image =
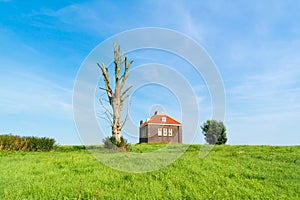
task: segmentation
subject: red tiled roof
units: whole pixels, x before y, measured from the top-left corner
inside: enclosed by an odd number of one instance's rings
[[[152,116],[149,120],[144,122],[140,125],[141,127],[146,125],[150,123],[163,124],[168,124],[181,125],[181,123],[179,122],[167,115],[157,115],[159,114]],[[165,122],[161,119],[164,117],[166,118],[166,121]]]

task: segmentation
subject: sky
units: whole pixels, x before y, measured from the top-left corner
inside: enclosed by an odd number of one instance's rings
[[[228,144],[271,145],[300,145],[300,138],[297,126],[300,122],[300,12],[300,1],[263,1],[257,0],[227,1],[223,0],[207,1],[190,0],[190,1],[155,0],[133,1],[111,1],[97,0],[91,1],[69,0],[62,1],[0,0],[0,134],[7,134],[44,136],[55,138],[58,144],[83,144],[74,122],[73,103],[73,88],[80,67],[92,50],[108,38],[127,30],[148,27],[165,28],[179,32],[191,38],[203,47],[215,64],[222,78],[226,96],[226,111],[224,122],[227,128]],[[133,60],[132,70],[148,63],[157,63],[170,66],[184,77],[190,84],[195,92],[200,113],[198,129],[193,142],[201,144],[205,142],[200,130],[200,124],[211,117],[211,98],[202,76],[196,75],[189,63],[171,54],[149,50],[140,50],[126,55]],[[132,131],[129,141],[133,144],[137,142],[139,120],[149,118],[156,109],[161,109],[176,119],[181,119],[180,104],[171,89],[153,84],[139,88],[133,92],[129,117],[132,124],[136,126]],[[98,122],[105,132],[109,132],[109,125],[105,125],[99,117]],[[101,96],[101,91],[95,91],[95,100]],[[98,117],[100,111],[96,109],[95,112]],[[99,86],[103,82],[99,76]],[[185,132],[191,131],[186,127]]]

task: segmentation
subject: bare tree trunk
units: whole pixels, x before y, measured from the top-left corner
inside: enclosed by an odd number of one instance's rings
[[[115,94],[116,96],[112,102],[113,102],[113,116],[112,133],[112,137],[113,135],[116,139],[116,141],[120,141],[121,126],[120,123],[120,114],[121,108],[120,110],[119,102],[117,101],[119,97],[118,96],[116,92]]]
[[[106,68],[104,64],[101,64],[101,66],[98,62],[97,64],[101,70],[103,75],[105,84],[105,88],[99,88],[106,91],[109,102],[112,108],[113,114],[112,112],[111,114],[106,116],[112,116],[112,135],[119,143],[121,136],[121,130],[126,120],[126,117],[122,123],[121,122],[121,113],[123,106],[124,101],[125,101],[128,96],[127,93],[132,86],[130,86],[125,89],[123,89],[124,86],[127,79],[129,75],[128,72],[129,68],[133,61],[132,59],[127,65],[127,57],[124,57],[124,52],[120,57],[120,46],[116,47],[116,43],[114,43],[114,59],[115,81],[115,85],[114,92],[110,86],[108,69]],[[124,70],[123,75],[119,78],[119,73],[123,67],[124,65]]]

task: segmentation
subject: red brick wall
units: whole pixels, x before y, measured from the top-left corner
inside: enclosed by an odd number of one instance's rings
[[[182,143],[182,128],[181,126],[167,125],[161,125],[149,124],[146,126],[141,128],[147,128],[147,142],[150,143]],[[158,128],[162,128],[162,136],[158,136]],[[167,128],[167,136],[163,136],[163,128]],[[169,136],[169,128],[173,129],[172,130],[172,136]],[[140,140],[141,142],[141,139]]]

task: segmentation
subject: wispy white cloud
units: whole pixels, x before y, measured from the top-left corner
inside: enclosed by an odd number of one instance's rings
[[[298,145],[300,142],[298,135],[297,124],[299,124],[300,106],[298,109],[292,110],[284,110],[284,111],[269,113],[271,112],[258,112],[255,114],[248,115],[248,116],[243,113],[234,117],[228,117],[226,121],[227,126],[229,135],[229,143],[234,144],[260,144],[283,145]]]
[[[232,143],[271,144],[281,144],[292,145],[300,142],[296,138],[292,139],[282,138],[281,135],[284,131],[290,137],[297,135],[295,128],[296,124],[300,122],[298,117],[300,112],[300,103],[296,100],[300,98],[300,88],[299,84],[300,70],[300,60],[297,51],[299,47],[299,42],[289,43],[291,42],[276,42],[275,44],[259,48],[257,52],[253,52],[247,51],[250,58],[256,57],[255,62],[251,62],[244,68],[248,73],[243,74],[235,84],[229,85],[227,90],[228,104],[229,111],[226,119],[229,125],[229,129],[232,135]]]
[[[57,84],[39,75],[22,71],[15,71],[13,72],[5,71],[6,77],[0,81],[2,85],[6,85],[0,88],[0,105],[2,114],[6,113],[9,114],[34,113],[45,115],[53,115],[59,117],[63,117],[72,118],[72,111],[71,98],[72,90],[63,86]]]
[[[44,73],[38,72],[42,68],[53,68],[49,62],[41,67],[34,67],[30,65],[38,65],[48,59],[58,61],[56,73],[61,70],[59,68],[66,65],[66,59],[71,55],[73,61],[81,48],[76,48],[76,44],[87,41],[93,45],[112,35],[128,29],[153,26],[175,29],[186,34],[207,47],[217,64],[223,76],[227,94],[227,120],[230,124],[229,129],[237,139],[236,144],[244,138],[238,136],[238,131],[246,129],[261,133],[262,128],[258,125],[260,121],[267,121],[270,125],[274,119],[274,127],[264,124],[264,131],[270,130],[275,132],[283,127],[291,129],[292,125],[290,121],[297,122],[299,111],[300,85],[299,81],[300,71],[300,60],[298,52],[300,48],[298,19],[299,7],[292,2],[278,2],[271,4],[259,1],[255,1],[230,4],[226,1],[213,2],[195,1],[135,1],[130,4],[126,2],[98,1],[97,0],[68,5],[62,8],[63,4],[59,7],[55,6],[39,6],[26,13],[21,12],[22,18],[15,18],[21,22],[19,27],[16,21],[3,21],[1,29],[0,39],[4,48],[1,49],[2,61],[7,57],[11,60],[16,60],[18,67],[11,70],[7,67],[13,67],[14,63],[7,65],[0,63],[8,69],[0,69],[2,73],[0,93],[0,101],[1,113],[47,113],[51,115],[69,117],[72,115],[71,100],[72,93],[69,79],[66,85],[63,78],[58,81]],[[196,92],[196,101],[200,108],[200,112],[204,111],[204,119],[208,118],[211,112],[210,98],[203,80],[191,70],[187,68],[181,69],[182,63],[175,59],[163,61],[164,55],[155,59],[147,59],[152,62],[157,61],[161,64],[167,64],[173,67],[189,81]],[[50,34],[44,37],[44,41],[50,41],[45,49],[40,40],[36,42],[28,38],[28,32],[38,35]],[[54,51],[64,49],[66,44],[74,51]],[[92,36],[97,39],[91,42],[88,36]],[[186,92],[179,87],[178,94]],[[81,41],[72,36],[77,33]],[[17,70],[13,73],[14,69],[24,69],[23,71]],[[135,57],[138,61],[144,58]],[[170,80],[171,85],[177,83]],[[175,117],[181,115],[174,112]],[[90,50],[85,48],[85,54]],[[25,65],[19,66],[23,61]],[[267,135],[265,139],[273,136]],[[281,124],[289,124],[289,127]],[[159,74],[152,73],[157,77]],[[144,113],[148,114],[147,108]]]
[[[85,30],[89,33],[103,37],[107,37],[129,29],[153,26],[175,29],[184,33],[203,43],[205,36],[211,28],[211,27],[198,20],[191,11],[191,7],[182,1],[173,2],[171,3],[167,1],[159,1],[155,2],[151,1],[145,1],[141,2],[137,1],[133,3],[129,7],[121,3],[117,4],[109,1],[90,1],[88,2],[72,4],[58,10],[44,9],[38,12],[33,13],[33,15],[41,15],[55,17],[64,24],[70,26],[78,31]],[[145,9],[145,5],[149,5],[152,9]],[[125,6],[127,10],[123,10]],[[104,7],[107,9],[100,9]]]
[[[300,88],[297,84],[297,78],[300,74],[298,70],[289,71],[268,73],[248,77],[242,82],[238,85],[228,90],[230,101],[233,107],[240,105],[244,105],[243,106],[244,111],[249,111],[244,114],[248,114],[252,112],[277,112],[281,109],[287,109],[292,110],[296,108],[300,105],[296,101],[296,99],[300,98],[300,94],[299,92]]]

